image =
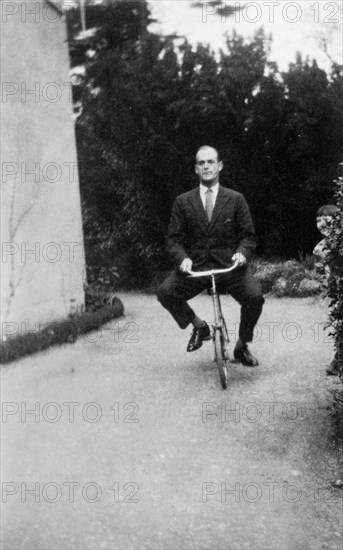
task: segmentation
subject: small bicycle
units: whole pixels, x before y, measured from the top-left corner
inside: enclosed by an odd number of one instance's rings
[[[210,292],[213,301],[214,315],[214,322],[209,324],[211,331],[211,337],[214,347],[214,360],[217,365],[221,384],[223,389],[227,389],[228,379],[228,368],[232,363],[228,350],[229,338],[226,323],[222,311],[219,292],[217,292],[216,285],[215,276],[222,273],[227,273],[234,270],[238,266],[238,262],[236,262],[229,268],[212,270],[197,272],[191,270],[187,272],[192,277],[202,277],[211,276],[211,285]]]

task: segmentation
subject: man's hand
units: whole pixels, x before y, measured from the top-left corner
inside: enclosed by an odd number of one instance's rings
[[[246,263],[246,259],[244,255],[241,253],[236,253],[231,257],[232,261],[236,262],[236,261],[238,262],[238,266],[242,266]]]
[[[185,258],[182,262],[180,266],[180,271],[184,273],[185,273],[189,272],[192,268],[192,260],[189,258]]]

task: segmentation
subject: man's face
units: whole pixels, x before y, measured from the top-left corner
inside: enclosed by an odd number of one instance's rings
[[[219,179],[219,173],[223,167],[222,161],[218,162],[218,159],[216,151],[213,148],[209,147],[200,150],[197,155],[196,160],[195,171],[198,175],[201,183],[207,187],[211,187],[217,183]]]
[[[323,216],[318,216],[316,219],[318,231],[319,230],[323,236],[327,237],[329,234],[330,228],[333,220],[333,216],[329,216],[321,215]]]

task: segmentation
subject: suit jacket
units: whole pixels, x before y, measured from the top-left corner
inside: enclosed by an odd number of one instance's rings
[[[248,206],[242,194],[227,188],[220,186],[218,192],[210,224],[208,223],[198,187],[177,197],[173,206],[167,238],[167,249],[177,270],[185,258],[191,258],[195,268],[208,264],[213,265],[228,266],[232,264],[231,257],[236,252],[241,252],[249,260],[256,247],[255,231]]]

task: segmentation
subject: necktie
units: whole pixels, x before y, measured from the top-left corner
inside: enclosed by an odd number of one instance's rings
[[[208,221],[209,222],[211,221],[213,210],[213,193],[212,189],[208,189],[205,194],[206,198],[205,203],[205,208]]]

